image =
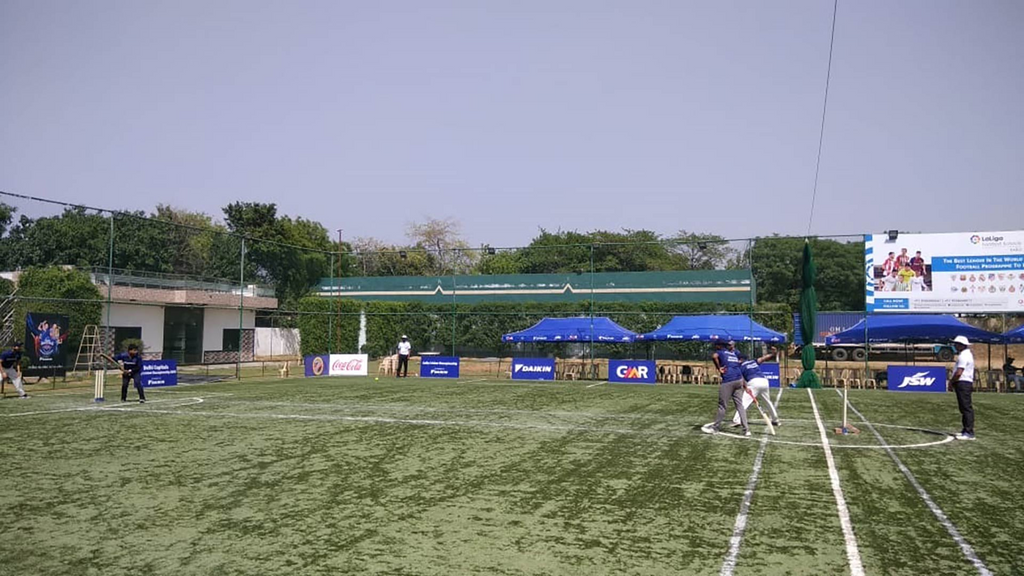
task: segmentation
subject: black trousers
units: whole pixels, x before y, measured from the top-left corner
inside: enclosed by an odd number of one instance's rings
[[[144,390],[142,386],[139,374],[134,373],[130,373],[122,376],[121,400],[126,402],[129,382],[134,380],[134,385],[137,391],[140,400],[145,400]]]
[[[959,410],[962,416],[962,420],[963,432],[974,435],[974,412],[972,402],[973,382],[959,381],[954,384],[954,389],[956,396]]]
[[[404,376],[407,377],[408,373],[409,356],[400,354],[398,357],[398,365],[396,371],[396,377]],[[404,366],[404,372],[402,371]]]

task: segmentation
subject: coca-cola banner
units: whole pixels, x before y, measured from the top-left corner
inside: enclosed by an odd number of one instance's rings
[[[368,355],[362,354],[331,354],[329,357],[330,362],[328,376],[368,376]]]

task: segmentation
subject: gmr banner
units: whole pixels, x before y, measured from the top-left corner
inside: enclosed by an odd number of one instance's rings
[[[889,365],[887,376],[887,387],[889,391],[912,392],[947,392],[946,370],[943,366],[899,366]]]
[[[513,359],[512,370],[512,380],[555,380],[555,359],[533,358],[530,359]]]
[[[459,378],[460,361],[458,357],[426,356],[421,358],[420,367],[420,377],[427,378]]]
[[[616,360],[609,360],[609,382],[639,384],[637,383],[650,384],[656,384],[656,370],[654,361]]]

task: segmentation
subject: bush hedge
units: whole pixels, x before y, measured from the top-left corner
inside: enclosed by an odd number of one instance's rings
[[[495,303],[442,305],[413,302],[363,302],[329,299],[312,296],[299,301],[298,327],[301,333],[301,347],[303,355],[356,351],[361,313],[366,317],[366,344],[361,351],[375,357],[391,354],[401,335],[408,335],[416,351],[450,352],[454,338],[456,351],[460,356],[509,355],[513,346],[499,341],[503,334],[525,329],[547,316],[558,317],[587,316],[590,312],[590,303]],[[675,315],[718,313],[750,313],[750,306],[689,303],[610,303],[596,304],[594,316],[607,316],[624,327],[639,332],[654,330]],[[792,313],[786,305],[757,305],[751,316],[765,326],[792,335]],[[606,345],[603,355],[629,355],[630,345]],[[672,343],[666,345],[681,352],[694,345],[689,343]],[[537,345],[538,352],[555,351],[557,345]],[[334,326],[335,334],[331,347],[329,325]]]
[[[15,310],[15,324],[14,339],[24,338],[27,313],[52,314],[68,315],[70,325],[66,345],[68,363],[73,363],[77,354],[85,325],[100,325],[102,313],[101,295],[98,288],[92,283],[88,274],[77,270],[67,270],[56,267],[32,268],[21,273],[18,280],[19,289]]]

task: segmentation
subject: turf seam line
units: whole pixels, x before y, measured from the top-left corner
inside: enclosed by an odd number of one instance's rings
[[[829,475],[844,538],[850,571],[852,576],[864,576],[864,571],[848,508],[843,493],[833,455],[826,431],[812,393],[811,389],[807,389],[816,421],[820,434],[822,444],[829,470]]]
[[[955,526],[938,506],[908,468],[903,463],[877,430],[860,411],[855,408],[851,402],[847,405],[871,431],[901,472],[915,489],[933,514],[939,521],[958,545],[966,558],[978,571],[981,576],[992,576],[991,572]]]
[[[730,548],[724,561],[719,576],[732,576],[735,569],[747,522],[750,507],[761,469],[763,464],[763,460],[768,444],[768,436],[763,436],[760,442],[760,446],[754,462],[753,467],[734,526],[733,533],[730,539]],[[780,389],[775,401],[776,407],[781,399],[782,390]]]

